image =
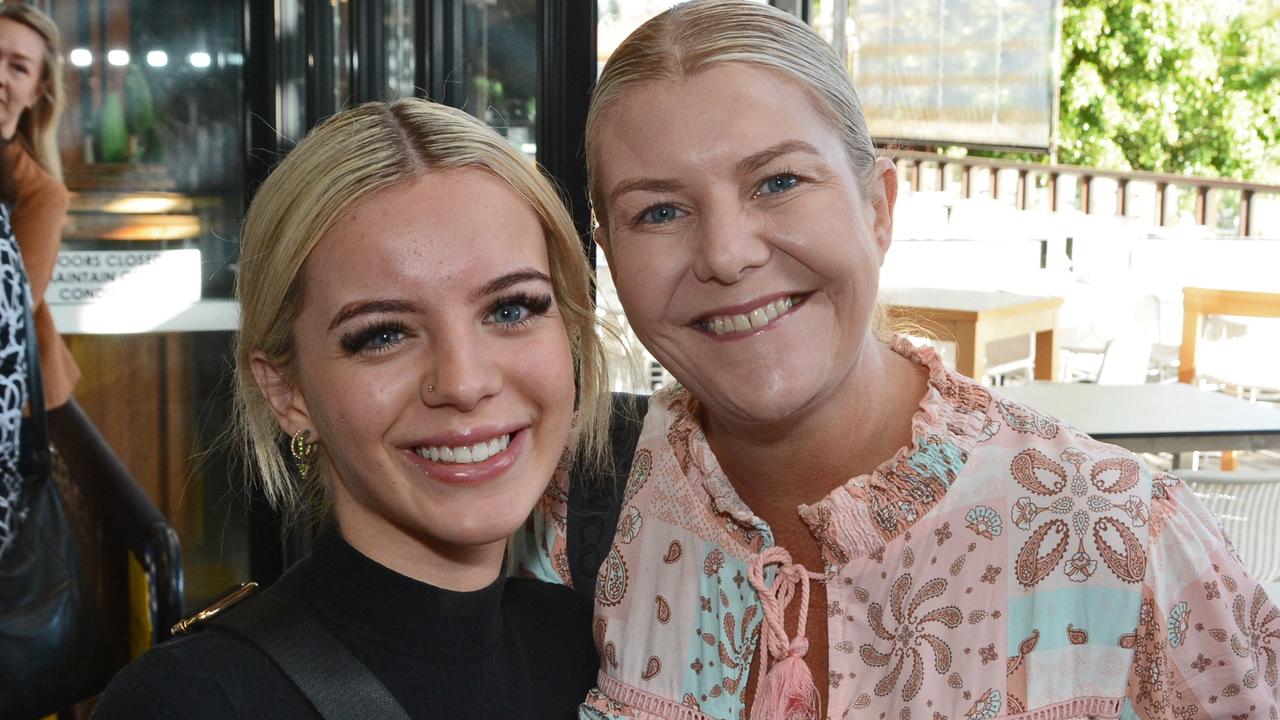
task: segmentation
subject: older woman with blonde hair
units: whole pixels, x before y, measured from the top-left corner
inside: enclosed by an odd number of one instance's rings
[[[258,191],[245,222],[237,292],[242,314],[236,353],[236,391],[242,435],[268,499],[288,516],[332,518],[310,554],[265,592],[238,603],[203,624],[213,626],[156,647],[115,678],[96,714],[101,717],[272,717],[551,718],[572,716],[595,671],[588,607],[562,586],[502,577],[505,539],[525,520],[564,453],[577,406],[577,454],[596,458],[602,447],[601,381],[606,376],[590,301],[590,275],[570,218],[550,184],[497,134],[463,112],[416,99],[370,104],[341,112],[314,130],[278,167]],[[296,468],[289,469],[278,448],[287,436]]]
[[[56,136],[64,102],[60,32],[50,18],[32,5],[11,0],[0,5],[0,131],[8,161],[13,170],[18,196],[12,214],[12,225],[31,285],[34,317],[39,344],[46,405],[50,410],[66,403],[81,373],[55,325],[43,297],[57,260],[69,197],[62,183],[62,168]]]
[[[852,717],[906,719],[1278,718],[1280,612],[1245,571],[1211,516],[1176,477],[1150,472],[1140,460],[944,368],[937,355],[882,330],[877,320],[878,271],[890,246],[897,181],[892,161],[877,157],[846,69],[830,47],[802,22],[770,6],[743,0],[693,0],[649,20],[618,47],[599,77],[589,113],[586,150],[597,234],[631,327],[679,382],[652,396],[618,511],[619,522],[592,589],[601,669],[580,717],[787,720]],[[529,534],[514,546],[526,573],[569,581],[575,565],[565,487],[552,487]]]

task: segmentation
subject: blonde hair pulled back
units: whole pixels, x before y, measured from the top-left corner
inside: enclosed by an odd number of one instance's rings
[[[737,62],[765,68],[797,82],[811,95],[815,106],[841,138],[854,171],[865,185],[871,182],[877,154],[868,133],[861,105],[844,64],[829,44],[795,16],[768,5],[746,0],[695,0],[675,6],[646,22],[625,39],[611,56],[597,80],[586,124],[588,181],[593,207],[600,225],[608,232],[606,196],[601,183],[599,137],[609,111],[638,86],[652,81],[684,79],[720,63]]]
[[[57,131],[65,100],[63,84],[64,67],[59,30],[51,18],[33,6],[11,0],[0,5],[0,17],[16,22],[32,30],[43,39],[45,49],[41,62],[38,97],[35,105],[23,111],[15,136],[31,156],[51,175],[60,181],[63,177],[61,160],[58,149]]]
[[[350,209],[384,190],[436,170],[470,167],[484,168],[506,182],[539,218],[546,240],[554,296],[570,340],[576,375],[578,443],[574,450],[592,461],[604,458],[608,415],[607,372],[591,300],[591,274],[574,225],[558,193],[536,166],[514,150],[496,132],[464,112],[423,100],[407,99],[391,103],[368,103],[339,113],[313,129],[267,178],[251,203],[243,228],[237,290],[241,313],[235,351],[236,428],[247,458],[255,468],[266,498],[291,523],[301,518],[317,519],[330,511],[330,480],[323,460],[317,463],[304,483],[299,483],[280,450],[281,431],[269,404],[257,385],[251,367],[251,354],[260,350],[274,366],[288,373],[295,349],[292,332],[304,295],[302,268],[311,250]]]

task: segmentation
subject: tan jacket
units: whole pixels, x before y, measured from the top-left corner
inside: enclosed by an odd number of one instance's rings
[[[61,230],[65,219],[69,198],[66,188],[43,168],[18,142],[14,140],[5,148],[15,175],[18,192],[18,201],[11,215],[14,233],[22,254],[34,301],[33,311],[40,352],[46,406],[50,409],[66,404],[81,373],[69,349],[54,326],[50,311],[44,300],[44,294],[54,271],[61,243]]]

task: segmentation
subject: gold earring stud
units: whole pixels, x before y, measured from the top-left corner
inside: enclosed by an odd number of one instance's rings
[[[305,480],[313,466],[317,451],[317,443],[308,441],[311,431],[303,429],[294,434],[290,443],[290,451],[295,461],[300,477]]]

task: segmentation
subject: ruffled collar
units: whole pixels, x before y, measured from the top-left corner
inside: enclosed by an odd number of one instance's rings
[[[939,503],[968,460],[970,451],[983,434],[992,397],[981,385],[945,368],[933,348],[915,346],[901,335],[891,343],[891,349],[928,370],[927,388],[912,418],[912,441],[868,474],[852,477],[816,502],[796,507],[798,512],[820,544],[829,570],[871,553],[903,533]],[[719,464],[698,421],[698,402],[678,383],[655,394],[653,401],[666,409],[666,440],[686,478],[701,486],[710,500],[710,510],[730,520],[747,553],[754,553],[774,543],[768,525],[743,502]]]

